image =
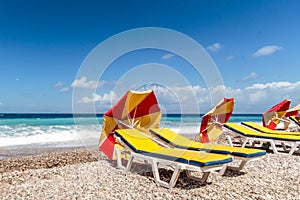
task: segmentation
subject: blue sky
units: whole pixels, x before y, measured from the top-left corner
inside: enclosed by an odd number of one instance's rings
[[[236,98],[236,113],[260,113],[285,98],[292,98],[292,104],[300,103],[299,88],[299,74],[300,14],[298,10],[300,2],[296,0],[286,1],[275,0],[271,1],[168,1],[36,1],[9,1],[1,0],[0,5],[0,67],[1,71],[0,88],[0,112],[72,112],[72,92],[74,88],[87,86],[81,82],[77,85],[73,83],[83,77],[76,77],[79,68],[86,57],[97,45],[112,36],[119,33],[130,29],[144,27],[162,27],[178,31],[194,39],[205,48],[216,64],[222,76],[227,96],[232,96]],[[177,70],[187,78],[195,89],[200,98],[207,99],[208,95],[203,80],[195,75],[191,66],[181,58],[160,50],[144,50],[124,55],[114,62],[101,80],[83,80],[83,82],[93,84],[104,81],[102,85],[98,84],[93,101],[89,95],[81,103],[96,103],[97,112],[104,112],[109,106],[109,98],[113,96],[112,90],[120,77],[134,66],[149,63],[159,63],[170,66]],[[199,100],[204,112],[211,107],[208,100]],[[168,77],[175,87],[177,82]],[[170,107],[169,112],[178,112]],[[180,89],[175,89],[179,92],[184,90],[184,86]],[[160,98],[171,98],[167,94]]]

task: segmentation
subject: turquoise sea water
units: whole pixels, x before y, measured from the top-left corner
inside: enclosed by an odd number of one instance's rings
[[[63,146],[93,145],[97,145],[101,132],[103,117],[101,114],[97,115],[78,115],[74,116],[71,114],[0,114],[0,147],[8,146],[23,145],[37,146],[38,145]],[[161,127],[165,127],[173,129],[183,134],[197,134],[199,131],[201,120],[201,115],[187,115],[174,114],[170,115],[163,115],[161,122]],[[236,114],[231,117],[230,122],[238,123],[244,121],[261,122],[261,115],[250,114]]]

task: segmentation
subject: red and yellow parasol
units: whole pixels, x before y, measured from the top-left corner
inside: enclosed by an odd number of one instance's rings
[[[298,115],[300,108],[300,104],[299,104],[295,106],[294,107],[287,110],[285,116],[286,117],[294,116],[298,116]]]
[[[218,103],[218,104],[202,117],[200,132],[200,136],[201,142],[205,143],[217,141],[215,140],[220,136],[222,132],[222,128],[223,124],[227,122],[231,116],[234,108],[234,98],[224,98],[223,100]]]
[[[281,102],[277,104],[265,112],[263,114],[262,118],[263,126],[273,130],[277,127],[277,124],[279,124],[283,117],[286,116],[286,112],[289,108],[291,101],[287,99],[286,99]]]
[[[155,95],[153,91],[149,89],[149,91],[140,92],[136,91],[129,91],[110,109],[104,114],[103,120],[102,133],[100,139],[99,145],[99,149],[107,155],[111,159],[115,159],[114,148],[124,148],[116,142],[114,135],[114,131],[117,129],[121,129],[136,128],[140,130],[148,130],[151,128],[158,128],[160,123],[161,116],[162,114],[160,109]]]

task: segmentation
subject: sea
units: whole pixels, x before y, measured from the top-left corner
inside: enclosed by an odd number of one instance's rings
[[[31,147],[39,147],[43,146],[48,147],[70,147],[83,146],[98,145],[102,129],[103,118],[103,114],[75,114],[77,115],[69,114],[40,114],[0,113],[0,147],[19,148],[23,146]],[[182,134],[188,134],[197,136],[199,133],[202,115],[172,114],[162,116],[160,127],[170,128],[171,129]],[[233,114],[228,122],[239,123],[244,121],[248,121],[260,123],[262,118],[261,114]]]

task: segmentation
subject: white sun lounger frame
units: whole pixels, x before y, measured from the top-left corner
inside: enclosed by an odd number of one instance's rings
[[[165,159],[158,158],[136,153],[129,147],[118,137],[116,136],[117,141],[121,143],[125,148],[121,150],[115,147],[115,151],[117,160],[117,164],[118,168],[128,171],[130,170],[134,159],[138,159],[151,164],[153,174],[155,181],[157,184],[167,188],[173,188],[175,185],[179,177],[181,171],[185,171],[187,176],[192,179],[200,182],[205,183],[210,173],[219,171],[222,175],[226,169],[227,164],[218,165],[203,167],[194,166]],[[166,166],[173,168],[173,173],[169,183],[161,180],[159,173],[159,168],[168,167]],[[122,154],[128,154],[129,152],[130,156],[128,159],[127,165],[125,167],[122,163]],[[192,172],[199,172],[203,173],[202,177],[197,177],[192,175]]]
[[[300,149],[298,148],[296,148],[300,145],[300,141],[294,141],[296,142],[290,141],[281,140],[278,138],[279,139],[269,138],[262,138],[245,136],[234,131],[225,127],[224,128],[224,133],[229,132],[239,136],[242,137],[242,147],[245,147],[248,142],[253,144],[252,147],[254,147],[256,141],[258,141],[262,144],[264,142],[269,142],[271,146],[274,153],[276,154],[280,154],[287,155],[285,154],[291,155],[296,151]],[[288,153],[283,153],[279,152],[276,146],[275,142],[280,142],[282,146],[284,151]],[[226,137],[231,145],[232,145],[232,141],[230,136],[226,135],[229,137]],[[286,146],[287,143],[291,145],[291,147],[289,151]]]

